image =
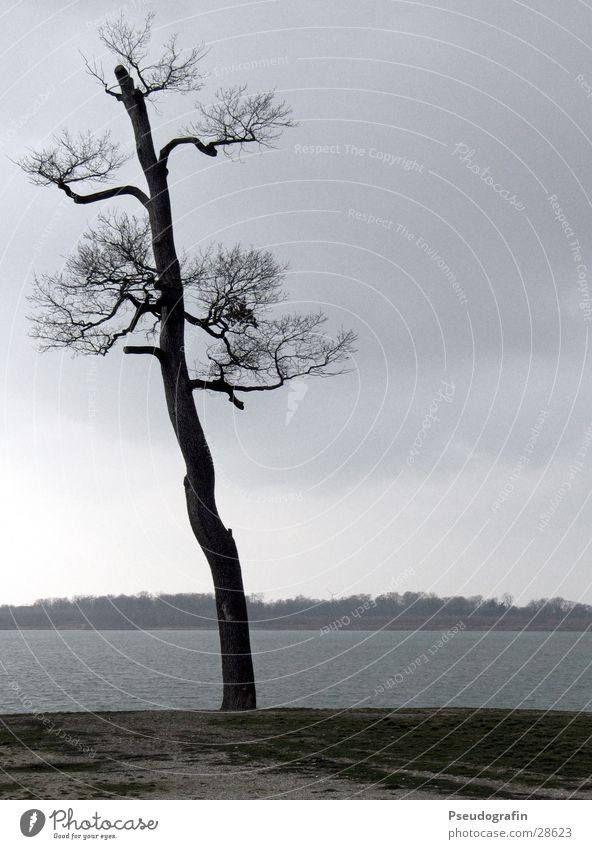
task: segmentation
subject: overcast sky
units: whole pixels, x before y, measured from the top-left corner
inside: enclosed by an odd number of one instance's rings
[[[183,45],[207,44],[205,101],[219,87],[246,83],[253,89],[273,88],[292,105],[299,126],[285,134],[276,150],[244,156],[242,162],[205,158],[192,149],[176,150],[170,171],[178,244],[189,251],[214,240],[267,246],[291,268],[285,285],[298,308],[325,308],[332,328],[353,327],[360,334],[354,371],[333,380],[311,380],[274,393],[248,396],[242,413],[221,396],[197,397],[219,472],[219,506],[240,547],[247,590],[276,597],[416,590],[462,595],[511,593],[520,600],[555,595],[592,602],[592,361],[588,336],[592,320],[592,78],[591,9],[580,0],[464,0],[442,2],[269,0],[262,2],[175,0],[162,4],[30,0],[14,4],[2,17],[1,215],[3,408],[2,520],[3,603],[82,593],[211,591],[210,574],[185,519],[182,462],[165,412],[158,372],[149,358],[126,358],[118,348],[106,358],[71,358],[68,353],[38,354],[28,336],[27,299],[34,271],[55,270],[101,207],[76,207],[55,189],[32,187],[12,162],[62,129],[111,131],[130,150],[130,129],[123,108],[86,74],[80,54],[102,56],[95,30],[104,17],[124,10],[136,23],[155,8],[154,46],[177,30]],[[157,142],[163,143],[190,120],[196,97],[169,95],[151,109]],[[135,164],[128,164],[125,179],[139,179]]]

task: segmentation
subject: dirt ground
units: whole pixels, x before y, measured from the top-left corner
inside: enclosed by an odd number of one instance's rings
[[[242,714],[172,711],[6,715],[0,718],[0,799],[170,798],[175,799],[319,799],[592,798],[592,719],[591,715],[527,711],[421,710],[356,710],[340,711],[283,709]]]

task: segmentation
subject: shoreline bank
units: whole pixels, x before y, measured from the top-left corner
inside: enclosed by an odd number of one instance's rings
[[[44,714],[52,719],[50,729],[37,714],[7,714],[0,716],[0,748],[4,775],[0,776],[0,799],[226,798],[231,799],[282,798],[382,799],[411,798],[515,799],[592,798],[592,715],[583,713],[473,709],[351,709],[339,711],[285,708],[237,714],[208,711],[136,711]]]

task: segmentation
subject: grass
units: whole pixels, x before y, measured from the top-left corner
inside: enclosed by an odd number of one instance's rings
[[[174,771],[194,775],[201,766],[226,773],[239,799],[245,780],[256,780],[257,771],[278,775],[331,776],[354,782],[351,793],[368,784],[396,792],[420,791],[448,797],[518,799],[523,798],[592,797],[592,715],[558,712],[451,709],[349,710],[335,714],[328,710],[278,709],[246,714],[170,712],[139,712],[102,714],[60,714],[53,717],[55,725],[97,751],[93,759],[46,730],[36,718],[15,715],[3,717],[0,727],[1,798],[23,798],[28,790],[40,797],[91,798],[135,797],[174,798],[180,787],[171,783]]]
[[[246,754],[269,761],[289,762],[291,768],[339,773],[356,781],[376,782],[393,789],[415,788],[432,789],[474,797],[480,791],[489,797],[494,789],[488,783],[504,784],[503,798],[519,798],[525,795],[547,798],[547,791],[557,789],[571,792],[592,787],[592,717],[582,714],[546,713],[531,711],[414,709],[397,711],[349,711],[333,716],[327,712],[295,711],[263,711],[263,716],[223,717],[218,721],[246,732],[250,730],[261,739],[229,751],[238,764]],[[321,723],[315,713],[326,713]],[[267,736],[261,740],[262,726]]]

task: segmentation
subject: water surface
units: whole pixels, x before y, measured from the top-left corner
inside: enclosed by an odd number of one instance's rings
[[[363,631],[321,634],[317,631],[254,631],[252,637],[260,706],[325,707],[425,707],[448,706],[546,709],[590,711],[592,702],[592,633],[493,632],[488,633],[460,631],[443,643],[441,632]],[[0,713],[31,712],[217,708],[221,699],[217,632],[211,631],[0,631]]]

